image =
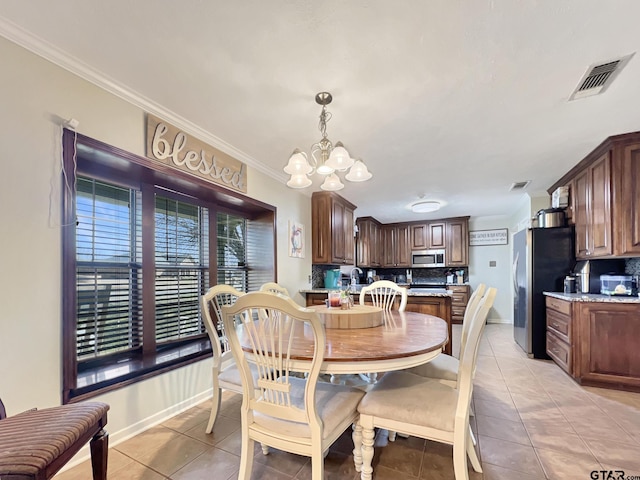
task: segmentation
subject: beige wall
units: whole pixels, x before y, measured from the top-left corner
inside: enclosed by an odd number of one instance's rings
[[[3,171],[0,177],[1,230],[0,275],[0,394],[10,415],[34,407],[41,408],[61,404],[61,240],[60,217],[61,173],[61,119],[76,118],[80,123],[78,132],[139,155],[144,153],[144,112],[135,106],[56,66],[0,37],[0,56],[3,64],[0,79],[0,164]],[[206,360],[96,398],[111,405],[108,428],[113,444],[211,394],[210,361]],[[309,247],[311,229],[310,198],[288,188],[278,181],[250,167],[248,173],[248,195],[277,207],[277,230],[278,280],[292,293],[307,286],[311,268],[310,250],[304,259],[288,258],[286,238],[288,220],[296,220],[306,225],[306,242]],[[295,299],[302,304],[302,297],[296,294]]]

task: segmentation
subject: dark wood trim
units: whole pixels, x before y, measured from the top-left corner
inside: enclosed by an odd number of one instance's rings
[[[156,351],[155,308],[155,240],[154,231],[155,209],[155,186],[143,183],[142,188],[142,285],[143,290],[142,294],[143,310],[142,314],[143,332],[142,336],[143,346],[143,356],[151,355]]]
[[[143,358],[151,360],[137,372],[133,372],[118,379],[78,389],[77,377],[78,367],[75,350],[75,325],[77,303],[75,286],[76,276],[75,225],[76,221],[75,202],[75,172],[99,180],[143,191],[142,217],[143,227],[154,221],[154,192],[184,201],[185,199],[208,209],[211,216],[209,224],[209,275],[210,285],[217,284],[217,243],[217,213],[223,211],[252,220],[263,219],[273,224],[273,231],[276,236],[276,207],[267,204],[197,177],[65,129],[63,133],[63,160],[67,179],[64,184],[62,203],[62,272],[62,294],[63,306],[62,337],[63,351],[62,355],[63,381],[62,403],[72,403],[102,394],[202,360],[210,356],[211,352],[199,352],[163,365],[153,366],[153,360],[163,352],[156,352],[155,330],[148,325],[155,326],[154,309],[155,258],[153,245],[155,241],[152,228],[143,228],[143,292]],[[272,269],[275,273],[277,242],[273,238],[274,261]]]
[[[106,169],[118,169],[124,177],[131,179],[139,179],[147,183],[161,183],[193,196],[215,203],[221,203],[237,211],[242,211],[247,214],[259,214],[266,210],[275,211],[275,207],[268,204],[200,178],[147,158],[142,157],[83,135],[64,129],[64,137],[68,136],[72,139],[77,135],[79,166],[83,159],[91,159],[91,165],[87,173],[97,176],[105,175]],[[122,158],[128,162],[121,162]]]

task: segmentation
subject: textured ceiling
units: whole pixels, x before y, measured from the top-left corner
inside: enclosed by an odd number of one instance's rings
[[[285,182],[282,169],[295,146],[306,151],[320,138],[315,93],[328,90],[334,96],[327,131],[331,141],[341,140],[353,156],[363,159],[375,177],[367,183],[347,183],[341,194],[358,206],[357,216],[371,215],[385,222],[466,215],[483,216],[512,214],[523,192],[508,192],[512,182],[532,180],[526,191],[533,195],[543,192],[607,136],[640,130],[640,58],[633,58],[604,94],[575,101],[566,101],[589,66],[638,51],[640,44],[640,1],[551,0],[327,1],[109,0],[1,0],[0,5],[0,34],[74,70],[80,66],[122,95],[135,97],[184,119]],[[421,197],[442,201],[445,205],[438,213],[414,215],[405,206]]]

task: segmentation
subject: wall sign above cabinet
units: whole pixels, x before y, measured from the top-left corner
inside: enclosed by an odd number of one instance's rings
[[[503,229],[469,231],[469,246],[505,245],[508,244],[508,229]]]
[[[150,114],[147,114],[146,139],[146,156],[151,159],[196,176],[203,179],[243,193],[247,193],[247,180],[246,165],[221,151],[185,133],[178,128],[169,124]]]

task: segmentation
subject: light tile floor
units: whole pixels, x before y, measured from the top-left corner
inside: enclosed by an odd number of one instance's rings
[[[484,474],[478,474],[470,470],[470,479],[563,479],[591,480],[593,470],[624,470],[625,475],[640,475],[640,394],[578,386],[552,362],[529,359],[514,342],[511,325],[488,325],[481,341],[473,399],[475,412],[472,425],[477,435]],[[157,479],[188,480],[210,479],[221,480],[237,478],[240,449],[240,396],[226,392],[213,435],[204,434],[209,412],[209,403],[205,402],[133,438],[112,447],[109,458],[109,480],[153,480]],[[383,430],[376,440],[373,477],[379,480],[454,479],[451,447],[415,438],[403,439],[388,444]],[[275,451],[265,457],[257,447],[252,479],[311,479],[311,468],[307,458]],[[360,476],[354,471],[350,431],[346,433],[332,448],[325,460],[326,478],[355,480]],[[58,475],[55,480],[85,480],[91,478],[89,462],[85,462]],[[454,330],[454,353],[458,350],[460,330],[459,325]]]

